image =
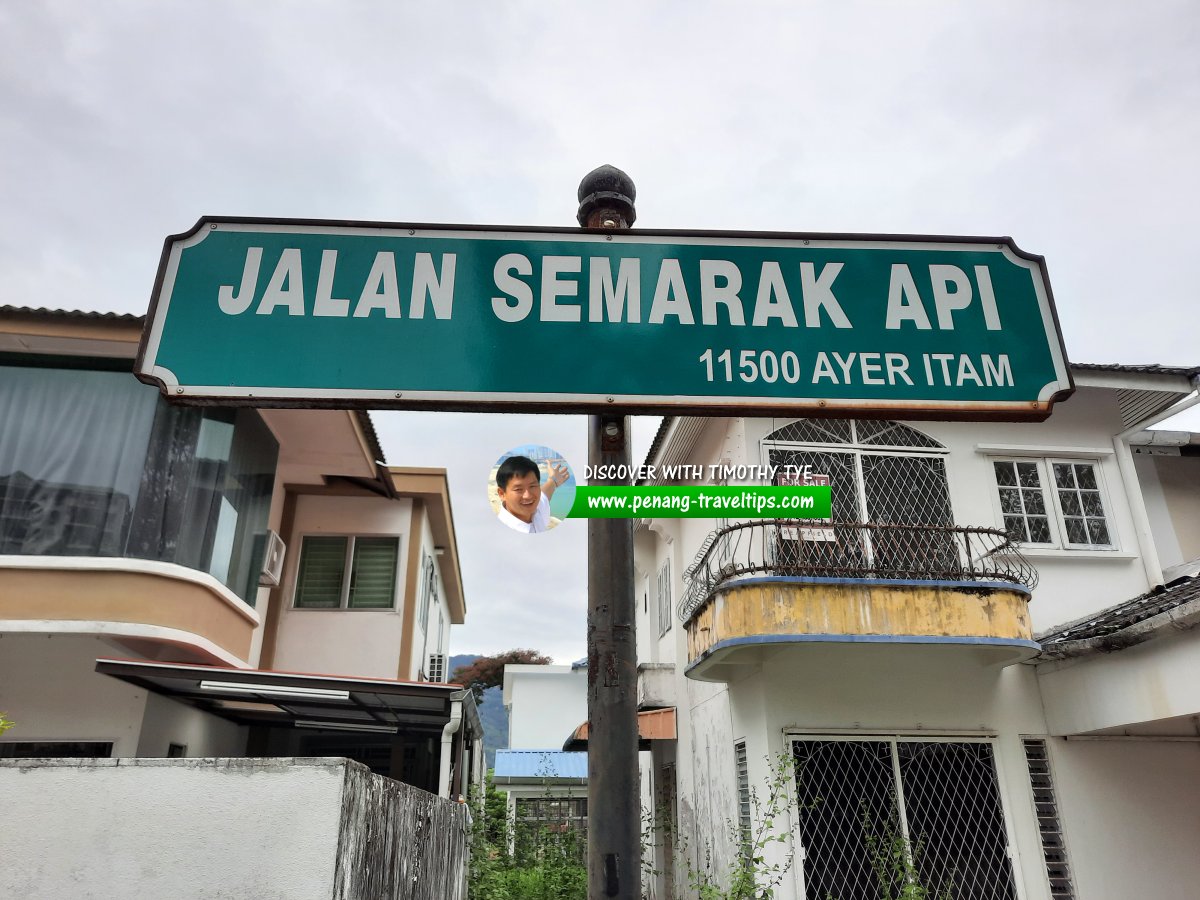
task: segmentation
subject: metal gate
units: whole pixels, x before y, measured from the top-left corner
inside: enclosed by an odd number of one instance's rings
[[[951,896],[956,900],[1015,900],[1015,889],[992,746],[987,741],[948,741],[886,738],[793,740],[800,828],[797,837],[803,868],[806,900],[878,900],[882,896],[899,896],[908,860],[928,898]]]

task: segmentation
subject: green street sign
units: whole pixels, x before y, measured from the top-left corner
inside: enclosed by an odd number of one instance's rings
[[[166,239],[136,373],[177,401],[226,404],[567,412],[612,408],[645,413],[901,413],[906,417],[1039,419],[1073,390],[1042,258],[1021,252],[1008,238],[780,234],[546,229],[203,218],[191,232]]]

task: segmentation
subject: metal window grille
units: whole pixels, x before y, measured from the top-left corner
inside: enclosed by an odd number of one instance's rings
[[[520,855],[535,853],[540,849],[545,849],[547,842],[555,842],[565,849],[570,848],[584,856],[587,844],[588,814],[588,801],[586,797],[561,797],[546,796],[537,798],[517,798],[515,806],[515,850]]]
[[[932,449],[945,449],[943,445],[913,428],[901,423],[883,420],[863,420],[854,422],[857,442],[864,445]]]
[[[444,683],[446,675],[446,658],[444,654],[438,653],[430,654],[428,664],[428,680],[432,682]]]
[[[659,570],[657,582],[659,631],[660,637],[672,628],[671,573],[670,561],[668,558]]]
[[[766,442],[799,443],[821,445],[848,445],[936,450],[946,450],[943,444],[905,424],[886,420],[867,420],[833,419],[823,420],[801,419],[776,429],[765,438]]]
[[[1042,847],[1050,888],[1050,896],[1056,900],[1074,900],[1075,896],[1059,814],[1046,741],[1041,739],[1028,738],[1023,741],[1030,777],[1036,814],[1038,820]]]
[[[885,890],[895,897],[903,886],[903,871],[892,862],[897,851],[912,861],[923,888],[933,897],[947,891],[958,900],[1015,900],[1016,896],[991,744],[986,743],[885,739],[794,740],[794,745],[805,891],[807,900],[877,900]]]
[[[954,526],[942,444],[906,425],[890,421],[802,420],[773,431],[766,439],[768,462],[778,468],[811,466],[812,473],[830,476],[833,522],[867,522],[885,524]],[[782,531],[778,549],[781,564],[799,564],[797,557],[816,552],[836,567],[857,568],[877,562],[883,569],[922,571],[932,568],[954,569],[959,564],[960,550],[955,536],[934,530],[879,532],[855,531],[837,535],[836,546],[805,547],[799,531],[793,541]],[[802,449],[786,446],[793,443],[846,444],[846,449]]]
[[[741,851],[744,856],[748,855],[752,849],[750,845],[752,832],[751,806],[747,752],[745,741],[739,741],[734,744],[736,781],[738,804],[738,817],[740,838],[742,846]]]

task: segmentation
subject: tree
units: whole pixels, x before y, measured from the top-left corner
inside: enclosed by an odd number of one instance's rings
[[[547,665],[552,662],[551,658],[531,649],[514,649],[491,656],[481,656],[470,664],[456,668],[451,676],[451,682],[467,685],[471,688],[477,703],[482,703],[484,689],[503,684],[503,668],[508,664]]]

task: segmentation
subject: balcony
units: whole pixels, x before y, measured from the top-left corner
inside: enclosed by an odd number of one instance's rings
[[[770,520],[735,524],[712,533],[685,574],[687,590],[678,610],[688,633],[688,678],[725,682],[785,647],[817,642],[940,645],[964,649],[980,663],[1007,665],[1037,654],[1026,604],[1038,575],[1002,530],[975,527]]]
[[[257,612],[212,576],[175,564],[124,558],[0,555],[0,632],[87,634],[100,636],[148,658],[244,667],[249,659],[254,633],[261,621]]]

